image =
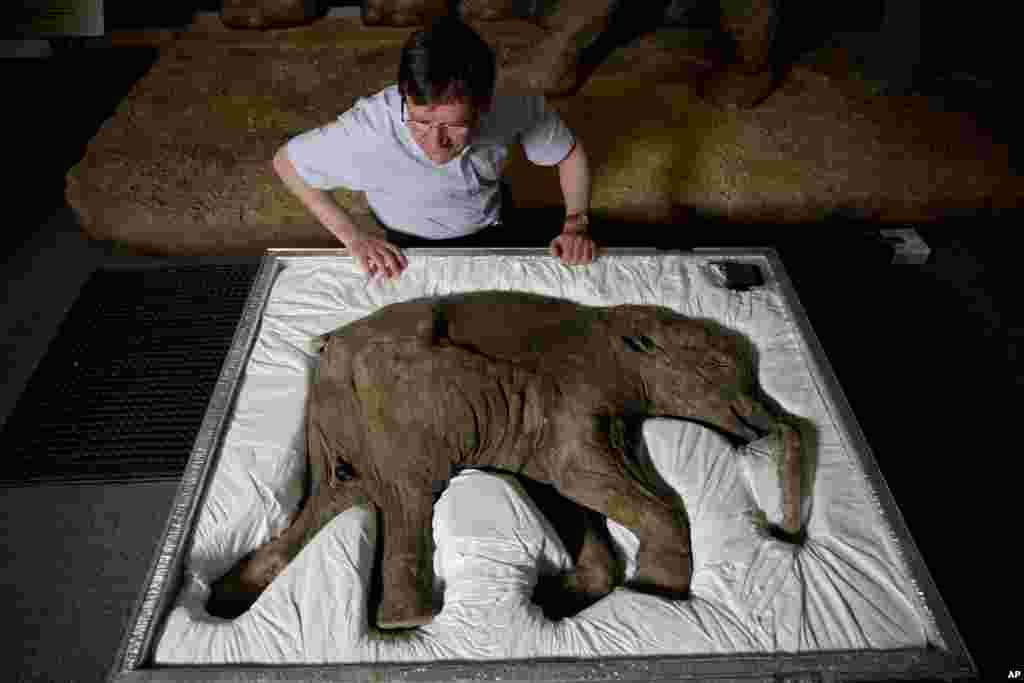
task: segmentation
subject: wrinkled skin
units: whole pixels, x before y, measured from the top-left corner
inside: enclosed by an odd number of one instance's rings
[[[665,308],[633,305],[599,308],[520,292],[477,292],[396,303],[326,335],[317,376],[307,400],[308,495],[294,523],[280,536],[255,551],[214,586],[214,603],[250,605],[286,563],[332,518],[357,502],[372,502],[381,515],[382,589],[376,624],[381,628],[405,628],[429,622],[433,615],[432,509],[436,498],[459,468],[472,467],[500,470],[552,485],[561,495],[630,529],[640,540],[637,575],[630,587],[674,598],[687,597],[691,573],[688,523],[676,498],[664,492],[655,475],[628,456],[628,426],[650,416],[695,420],[744,443],[774,432],[783,443],[783,533],[796,535],[800,525],[800,436],[788,419],[757,400],[753,369],[736,336],[711,322],[689,319]],[[583,594],[584,604],[611,590],[618,574],[591,517],[582,516],[587,524],[575,574],[560,581],[563,588]]]

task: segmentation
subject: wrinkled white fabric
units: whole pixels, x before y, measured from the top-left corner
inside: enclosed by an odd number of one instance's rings
[[[603,258],[586,267],[568,268],[545,256],[420,256],[410,251],[410,266],[400,280],[371,282],[349,259],[287,259],[268,300],[187,556],[185,584],[158,637],[156,663],[300,663],[532,658],[910,647],[942,642],[917,596],[895,539],[875,501],[858,456],[835,417],[783,298],[771,286],[742,293],[721,289],[706,274],[707,256],[669,255]],[[203,608],[209,583],[283,526],[300,501],[304,471],[303,402],[315,369],[314,337],[398,300],[481,289],[511,289],[562,297],[590,305],[633,303],[668,306],[686,315],[711,318],[746,335],[757,350],[760,386],[784,409],[807,421],[804,513],[809,541],[799,549],[766,536],[759,520],[778,514],[778,490],[770,438],[735,450],[713,431],[681,420],[653,419],[642,425],[647,458],[685,502],[691,525],[694,571],[690,600],[670,601],[621,588],[574,618],[550,623],[528,599],[538,573],[558,571],[571,563],[553,530],[512,478],[467,470],[454,479],[434,508],[435,564],[443,607],[432,623],[408,633],[394,634],[369,629],[366,599],[377,539],[375,516],[365,507],[352,508],[332,521],[283,572],[248,613],[231,623],[209,616]],[[635,571],[636,538],[611,522],[612,534]]]

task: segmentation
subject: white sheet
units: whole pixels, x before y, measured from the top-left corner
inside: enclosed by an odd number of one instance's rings
[[[219,462],[187,556],[185,585],[157,640],[156,663],[309,663],[706,653],[912,647],[941,642],[860,466],[813,377],[807,352],[780,296],[771,286],[738,294],[716,286],[704,256],[669,255],[602,258],[587,267],[567,268],[548,256],[413,256],[400,281],[368,281],[348,259],[288,259],[271,293],[233,410]],[[479,289],[521,290],[571,299],[587,305],[650,304],[668,306],[686,315],[712,318],[746,335],[757,349],[759,381],[782,408],[814,425],[804,433],[807,454],[805,515],[808,541],[799,549],[767,537],[756,520],[777,515],[777,488],[770,440],[734,451],[713,432],[683,420],[646,420],[643,430],[650,457],[664,479],[680,493],[691,517],[694,572],[690,600],[674,602],[620,589],[572,619],[551,623],[528,600],[537,572],[569,567],[570,561],[552,529],[511,478],[470,471],[455,478],[435,508],[436,567],[444,608],[431,624],[398,636],[367,628],[366,594],[376,543],[375,516],[358,506],[337,517],[309,544],[246,614],[232,622],[209,616],[203,608],[209,584],[283,525],[300,500],[304,467],[303,402],[314,371],[313,338],[395,301]],[[636,539],[621,526],[612,530],[624,554],[635,552]]]

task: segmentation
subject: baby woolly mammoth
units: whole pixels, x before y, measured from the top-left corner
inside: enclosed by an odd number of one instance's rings
[[[280,571],[323,526],[354,504],[370,502],[379,510],[382,548],[380,602],[375,621],[384,629],[418,626],[432,620],[433,560],[432,513],[434,500],[458,470],[469,467],[506,471],[553,487],[559,494],[630,529],[640,542],[633,588],[675,598],[687,596],[691,574],[688,524],[676,498],[659,487],[654,475],[629,456],[623,424],[648,417],[672,417],[697,421],[746,442],[774,432],[783,443],[783,533],[797,534],[800,524],[800,437],[790,420],[757,399],[753,364],[744,356],[737,336],[708,321],[687,318],[667,308],[643,305],[596,307],[520,292],[486,291],[412,300],[390,305],[324,336],[319,372],[307,399],[306,431],[309,478],[307,494],[293,523],[279,536],[253,552],[214,585],[210,611],[237,614],[247,609]],[[578,508],[582,537],[573,574],[562,579],[561,585],[578,596],[572,603],[585,605],[611,590],[622,575],[597,517]]]

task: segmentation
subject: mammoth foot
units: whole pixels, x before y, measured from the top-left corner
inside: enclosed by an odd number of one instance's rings
[[[386,558],[382,570],[382,598],[376,614],[376,624],[378,628],[386,630],[412,628],[428,623],[434,618],[433,603],[433,571],[424,571],[426,563],[419,561],[414,555],[407,558]]]
[[[311,24],[319,17],[316,3],[306,0],[225,0],[221,10],[221,21],[226,26],[237,29],[264,29],[287,28]]]
[[[549,504],[546,511],[575,562],[574,570],[563,574],[539,577],[532,596],[533,602],[540,606],[549,619],[556,620],[573,616],[598,601],[624,582],[624,567],[612,548],[612,542],[603,517],[599,514],[564,499],[569,508],[561,510],[560,519],[550,516],[552,512],[560,512]],[[578,550],[560,525],[570,520],[584,527]],[[548,502],[535,496],[535,501],[539,503]]]
[[[365,25],[386,25],[395,27],[429,25],[436,19],[448,13],[448,0],[365,0],[362,4],[363,9],[362,16]]]
[[[531,598],[533,603],[539,606],[547,618],[555,621],[575,616],[580,612],[594,604],[611,592],[614,586],[592,585],[591,577],[575,572],[567,574],[539,577]]]
[[[675,600],[688,598],[692,568],[692,560],[688,543],[679,548],[652,544],[642,542],[638,558],[638,573],[630,583],[630,587],[638,591],[656,595]]]
[[[404,612],[401,610],[394,610],[389,613],[378,611],[377,620],[377,624],[378,628],[385,630],[410,629],[425,625],[433,620],[433,613],[431,609],[424,613],[417,613],[416,611]]]
[[[266,588],[288,563],[289,558],[271,542],[252,552],[244,558],[230,571],[211,585],[211,593],[206,605],[207,613],[220,618],[233,620],[249,610]]]
[[[710,103],[726,109],[749,109],[758,105],[771,94],[775,87],[774,76],[770,69],[750,74],[738,65],[721,70],[714,71],[702,82],[700,91],[701,97]]]
[[[539,94],[554,97],[571,94],[577,90],[586,78],[584,71],[580,66],[576,49],[569,44],[565,36],[552,34],[531,50],[530,54],[521,62],[503,67],[499,75],[499,87],[504,92]]]

